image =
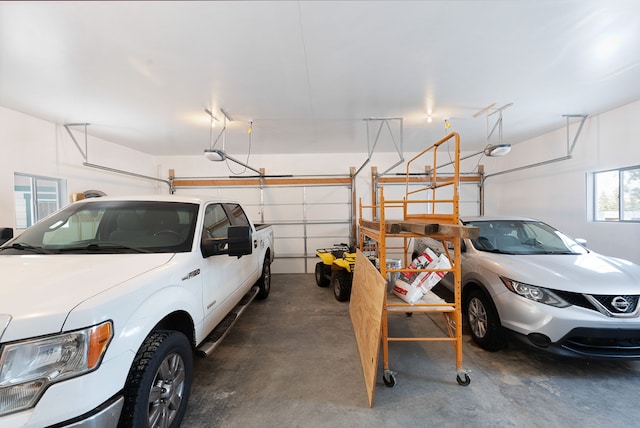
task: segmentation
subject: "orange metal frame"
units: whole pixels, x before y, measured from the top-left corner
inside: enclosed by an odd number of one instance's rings
[[[386,226],[388,220],[385,216],[388,209],[402,209],[403,217],[400,221],[433,224],[459,224],[459,195],[460,171],[459,167],[460,149],[460,136],[455,132],[449,134],[408,161],[406,168],[406,187],[404,200],[384,200],[384,187],[380,188],[379,203],[363,207],[361,199],[359,204],[360,234],[360,249],[363,250],[366,236],[376,241],[381,275],[386,278],[389,272],[432,272],[436,270],[426,270],[388,269],[386,264],[387,242],[387,238],[404,238],[404,265],[407,266],[408,245],[410,238],[426,236],[410,232],[402,232],[397,234],[387,233]],[[462,327],[460,276],[461,241],[459,236],[446,236],[439,235],[431,237],[442,242],[445,253],[451,264],[451,268],[446,270],[438,269],[438,271],[452,272],[454,277],[454,303],[388,303],[385,295],[382,318],[383,367],[386,373],[389,369],[389,342],[406,341],[451,341],[455,352],[456,368],[458,378],[468,378],[462,364]],[[447,325],[448,337],[389,337],[388,324],[388,312],[420,313],[439,312],[443,314]],[[451,141],[455,144],[454,173],[445,180],[437,179],[438,149],[446,143]],[[422,188],[410,190],[409,184],[416,181],[411,179],[410,170],[412,164],[432,154],[431,182]],[[362,227],[363,208],[371,209],[373,213],[378,213],[379,229]],[[453,189],[448,198],[438,198],[438,190],[449,186]],[[409,213],[409,206],[418,206],[427,207],[428,213]],[[426,198],[415,197],[422,192],[428,193]],[[447,244],[452,244],[454,250],[452,255]]]

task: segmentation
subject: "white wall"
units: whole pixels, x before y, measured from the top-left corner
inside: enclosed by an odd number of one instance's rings
[[[564,231],[573,236],[586,239],[590,248],[604,254],[625,258],[640,264],[640,223],[608,223],[591,221],[592,217],[591,174],[598,171],[640,165],[640,146],[638,139],[640,132],[640,102],[635,102],[614,110],[588,118],[574,148],[571,159],[529,169],[487,178],[485,190],[485,214],[523,215],[538,218]],[[487,162],[486,175],[565,156],[568,152],[566,127],[531,140],[514,145],[511,153],[506,157],[490,159],[491,163]],[[577,123],[571,123],[569,140],[571,144],[577,130]]]
[[[0,208],[0,227],[15,227],[14,186],[14,173],[16,172],[63,179],[67,180],[67,202],[71,202],[71,194],[91,190],[101,190],[110,195],[139,193],[144,194],[160,192],[168,192],[168,186],[153,181],[125,176],[82,166],[84,159],[63,126],[53,124],[0,106]],[[88,142],[88,162],[150,176],[157,176],[157,168],[152,156],[132,150],[116,144],[89,137]],[[74,135],[84,151],[84,135],[83,128],[77,128]]]

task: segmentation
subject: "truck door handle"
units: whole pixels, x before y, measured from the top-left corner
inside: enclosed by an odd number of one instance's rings
[[[257,248],[258,245],[257,240],[254,240],[253,244],[254,242],[254,248]]]

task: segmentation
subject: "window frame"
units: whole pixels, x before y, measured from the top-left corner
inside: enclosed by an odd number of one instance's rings
[[[24,230],[56,211],[60,209],[65,205],[63,199],[66,194],[66,179],[16,172],[14,172],[14,202],[18,201],[21,196],[25,199],[25,206],[20,206],[16,203],[14,207],[15,222],[17,230]],[[52,183],[54,197],[50,199],[44,199],[40,197],[42,193],[38,186],[39,181],[48,181]],[[20,190],[16,182],[17,177],[29,180],[29,190]],[[40,204],[45,201],[54,203],[54,210],[50,209],[43,213]],[[26,193],[30,194],[30,198],[24,198]],[[18,220],[24,216],[24,222]]]
[[[626,188],[625,189],[624,174],[630,171],[636,171],[640,172],[640,165],[636,165],[634,166],[616,168],[594,172],[592,175],[593,179],[593,191],[592,195],[593,199],[592,210],[593,221],[603,223],[640,223],[640,216],[637,218],[626,219],[625,216],[626,212],[631,210],[625,209],[625,194],[631,191]],[[617,218],[604,219],[600,219],[598,215],[600,211],[599,202],[600,193],[598,193],[599,189],[597,182],[599,174],[612,173],[615,172],[617,175],[617,182],[618,188],[617,201]]]

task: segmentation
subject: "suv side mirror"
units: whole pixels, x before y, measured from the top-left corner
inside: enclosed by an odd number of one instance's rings
[[[576,238],[575,241],[579,244],[586,248],[587,248],[587,240],[582,238]]]
[[[1,245],[13,238],[14,234],[14,233],[12,228],[4,227],[6,228],[0,228],[0,245]]]

